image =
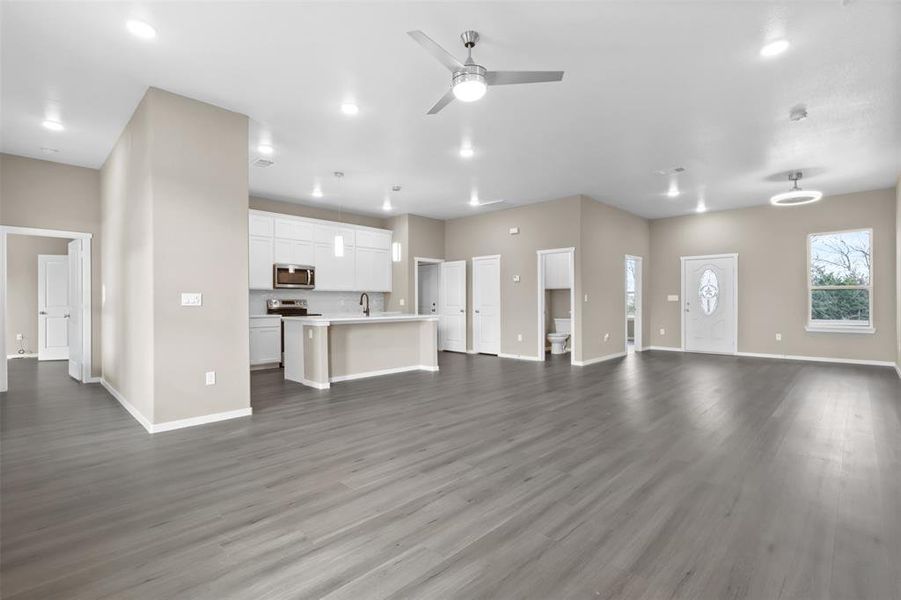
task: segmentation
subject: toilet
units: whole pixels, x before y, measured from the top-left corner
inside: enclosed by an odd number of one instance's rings
[[[567,318],[554,318],[555,332],[547,334],[547,339],[551,345],[551,354],[562,354],[566,352],[566,345],[571,333],[571,319]]]

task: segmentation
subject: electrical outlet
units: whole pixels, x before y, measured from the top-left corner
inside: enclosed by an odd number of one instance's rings
[[[782,341],[782,334],[780,333],[776,333],[775,336],[776,341]]]
[[[404,298],[400,298],[399,303],[400,306],[405,306],[405,300]]]
[[[23,334],[21,333],[17,333],[15,337],[16,341],[22,341],[23,339]]]
[[[589,302],[589,296],[588,294],[584,294],[584,302]]]
[[[209,386],[210,385],[214,385],[216,382],[216,375],[215,371],[210,371],[205,373],[205,384]]]
[[[663,336],[664,334],[665,336],[665,330],[664,328],[660,328],[659,331],[659,335]]]
[[[521,333],[517,335],[517,340],[518,342],[522,342],[523,340],[523,336]]]
[[[202,306],[202,293],[181,293],[181,306]]]
[[[678,302],[679,300],[679,295],[677,294],[671,294],[667,295],[667,301],[670,302]]]

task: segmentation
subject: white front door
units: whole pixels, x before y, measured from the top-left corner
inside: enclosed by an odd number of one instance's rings
[[[737,352],[737,309],[736,294],[737,256],[711,256],[709,257],[692,257],[683,259],[682,287],[684,318],[684,350],[692,352],[703,352],[731,354]]]
[[[452,261],[440,263],[439,336],[442,350],[466,352],[466,261]]]
[[[38,360],[67,360],[69,355],[69,321],[68,256],[38,255]]]
[[[68,369],[69,375],[79,381],[83,379],[83,337],[84,303],[82,285],[83,278],[82,273],[82,239],[76,239],[68,243],[68,302],[69,306],[68,333]]]
[[[474,305],[473,322],[473,350],[478,353],[498,355],[500,348],[500,257],[492,257],[473,258],[473,301]]]
[[[418,314],[438,314],[439,286],[439,264],[432,263],[418,264],[418,280],[419,284],[418,297]]]

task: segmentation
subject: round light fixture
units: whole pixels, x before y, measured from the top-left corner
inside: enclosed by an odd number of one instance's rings
[[[129,32],[136,37],[147,40],[153,39],[156,37],[157,33],[154,27],[143,21],[133,19],[126,22],[126,27]]]
[[[465,102],[472,102],[481,99],[485,94],[487,90],[486,74],[487,72],[485,68],[478,65],[467,65],[460,71],[456,72],[453,76],[452,85],[454,96],[459,100]]]
[[[787,50],[790,45],[788,41],[783,39],[781,39],[769,43],[762,47],[759,54],[764,57],[772,57],[781,54]]]
[[[44,120],[42,123],[43,127],[49,130],[54,131],[62,131],[65,129],[63,125],[57,121],[49,120]]]
[[[266,144],[262,144],[257,147],[257,151],[261,154],[265,155],[269,155],[273,154],[274,148],[270,145]]]
[[[343,103],[341,106],[341,110],[343,114],[348,115],[355,115],[359,113],[359,108],[356,104],[352,103]]]
[[[799,187],[798,182],[803,176],[802,172],[798,171],[789,173],[788,179],[793,182],[793,187],[787,192],[774,195],[770,199],[770,203],[775,206],[797,206],[812,203],[820,200],[823,196],[823,192],[812,190],[803,190]]]
[[[459,155],[463,158],[472,158],[474,155],[474,149],[470,146],[463,146],[459,151]]]

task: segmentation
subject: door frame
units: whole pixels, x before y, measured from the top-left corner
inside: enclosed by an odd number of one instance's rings
[[[500,346],[502,338],[501,331],[502,304],[500,300],[501,280],[500,272],[502,256],[499,254],[491,255],[475,256],[471,258],[472,266],[472,291],[473,305],[471,308],[472,312],[473,334],[473,353],[478,354],[483,353],[476,346],[475,311],[475,293],[477,284],[477,280],[475,274],[476,263],[482,261],[497,260],[498,266],[498,299],[497,330],[498,350],[497,355],[501,354]]]
[[[414,257],[413,261],[414,271],[414,293],[413,314],[419,314],[419,308],[418,304],[419,292],[418,282],[419,278],[418,271],[419,264],[439,264],[445,262],[445,260],[441,259],[421,257]],[[440,300],[441,285],[440,276],[439,279],[438,285],[439,289],[439,298]]]
[[[91,375],[93,355],[92,333],[92,289],[91,285],[92,273],[92,233],[48,229],[0,225],[0,338],[5,345],[6,333],[7,282],[7,237],[12,234],[61,238],[82,240],[82,271],[83,323],[82,346],[83,354],[81,382],[95,382]],[[8,371],[5,353],[0,370],[0,392],[6,392],[8,388]]]
[[[626,254],[624,260],[624,269],[627,261],[631,260],[637,262],[636,293],[636,314],[634,322],[634,332],[635,338],[634,351],[639,352],[644,351],[643,328],[643,311],[642,307],[643,303],[643,257],[635,255]],[[625,345],[627,350],[628,344],[628,323],[626,320],[625,327]],[[627,292],[624,289],[624,300]]]
[[[737,354],[738,350],[738,321],[739,317],[738,308],[738,278],[739,276],[738,253],[723,253],[721,254],[685,256],[680,257],[681,284],[680,289],[681,296],[680,309],[680,334],[681,340],[680,347],[682,351],[686,351],[685,338],[685,317],[686,279],[685,264],[687,260],[700,260],[721,259],[725,258],[732,259],[733,263],[733,285],[732,296],[733,300],[734,328],[733,345],[732,350],[729,354]]]
[[[537,314],[537,332],[538,336],[537,345],[538,354],[536,360],[541,361],[546,361],[545,306],[544,263],[543,257],[548,254],[569,253],[570,286],[570,309],[571,327],[570,342],[571,346],[570,355],[570,361],[571,365],[576,365],[576,340],[578,333],[575,298],[576,281],[575,276],[575,247],[537,250],[537,273],[538,277],[537,286],[538,307]]]

